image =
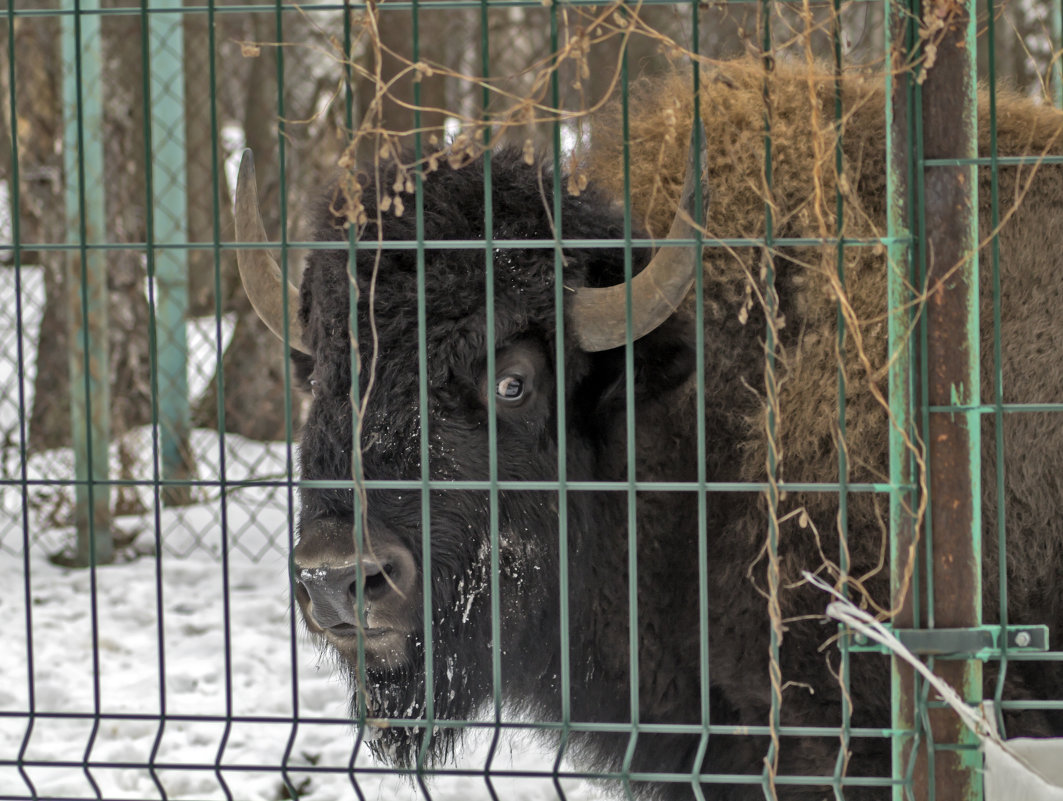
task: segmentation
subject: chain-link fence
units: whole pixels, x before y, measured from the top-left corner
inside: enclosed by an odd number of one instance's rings
[[[1063,738],[1063,600],[1063,444],[1058,249],[1063,223],[1063,41],[1060,0],[1013,4],[480,2],[234,5],[30,0],[8,4],[1,27],[0,200],[0,580],[6,651],[0,682],[0,798],[808,798],[982,798],[981,742],[991,734]],[[909,649],[973,707],[983,723],[965,724],[901,655]],[[823,582],[898,636],[888,648],[839,605],[829,620]],[[986,797],[1004,798],[1019,785],[990,772]],[[240,155],[253,151],[255,187]]]

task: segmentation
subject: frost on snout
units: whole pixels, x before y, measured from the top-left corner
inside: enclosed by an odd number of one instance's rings
[[[347,521],[318,521],[305,526],[293,556],[293,576],[296,586],[296,598],[310,632],[323,636],[348,662],[357,663],[359,640],[364,644],[367,667],[398,668],[409,661],[414,640],[420,632],[420,573],[413,553],[396,539],[382,535],[370,537],[359,559],[354,554],[352,524]]]

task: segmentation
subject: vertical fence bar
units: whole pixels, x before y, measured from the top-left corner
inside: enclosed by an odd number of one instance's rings
[[[995,446],[996,519],[999,587],[997,603],[1000,626],[1009,625],[1008,598],[1008,572],[1006,516],[1009,501],[1005,494],[1006,479],[1004,423],[1004,381],[1002,327],[1002,290],[1000,270],[1000,237],[995,235],[989,248],[992,289],[993,370],[992,379],[993,427]],[[990,228],[996,232],[1000,224],[1000,196],[997,136],[997,75],[995,43],[997,3],[993,0],[986,0],[986,37],[988,45],[988,79],[990,166]],[[1009,657],[1006,650],[1001,657],[993,698],[998,731],[1006,736],[1002,702],[1009,665]]]
[[[705,349],[705,269],[697,269],[694,282],[696,407],[698,529],[697,534],[698,583],[700,716],[702,732],[692,768],[692,787],[696,801],[706,801],[705,791],[695,777],[702,772],[711,737],[709,730],[712,720],[711,704],[710,627],[709,550],[707,472],[707,451]],[[695,194],[694,219],[702,225],[706,222],[708,209],[703,174],[708,154],[702,112],[700,52],[699,3],[691,2],[691,39],[694,56],[691,79],[694,101],[691,140],[699,139],[699,144],[694,149],[694,171],[699,180],[698,190]],[[695,232],[699,254],[704,255],[702,231],[700,226]]]
[[[889,435],[890,478],[890,552],[891,606],[899,611],[894,621],[901,626],[910,626],[918,613],[917,596],[910,583],[918,579],[908,572],[912,547],[916,539],[916,494],[912,489],[916,479],[912,445],[915,440],[912,413],[912,312],[913,267],[910,234],[912,167],[909,155],[912,144],[912,77],[906,66],[914,39],[913,22],[903,1],[886,0],[886,120],[888,275],[888,346],[890,355],[888,381],[891,423]],[[904,800],[907,772],[916,722],[914,716],[914,673],[896,656],[891,661],[892,730],[893,801]]]
[[[148,20],[149,38],[152,143],[151,164],[154,192],[150,217],[155,245],[180,245],[187,242],[186,136],[184,110],[183,31],[181,16],[176,13],[151,13]],[[189,440],[191,428],[187,378],[188,351],[186,329],[188,302],[187,251],[163,246],[155,252],[156,313],[158,360],[161,393],[157,400],[163,480],[187,481],[192,475]],[[161,498],[168,505],[191,503],[190,485],[164,485]],[[154,10],[175,9],[181,6],[180,0],[153,0]]]
[[[25,632],[26,722],[22,739],[18,746],[15,764],[26,791],[35,800],[38,796],[38,791],[28,772],[24,762],[33,737],[37,712],[35,630],[33,609],[34,577],[31,566],[31,542],[28,459],[28,418],[24,413],[19,419],[18,440],[21,455],[18,473],[20,489],[22,536],[23,603]],[[15,280],[16,360],[19,377],[26,376],[25,311],[23,307],[23,260],[21,223],[18,211],[21,207],[20,145],[18,130],[18,94],[16,90],[15,19],[13,3],[9,2],[6,11],[8,99],[10,116],[7,121],[11,132],[11,158],[8,176],[10,194],[12,263]],[[17,386],[20,411],[27,408],[26,381],[21,377]]]
[[[68,318],[70,322],[70,370],[72,439],[75,453],[77,546],[73,561],[81,566],[113,560],[108,484],[108,448],[110,437],[110,415],[107,272],[104,252],[87,247],[105,239],[102,127],[103,122],[101,36],[98,0],[81,0],[74,5],[74,14],[62,17],[62,33],[64,133],[64,165],[67,229],[80,246],[67,257]]]
[[[490,542],[490,575],[493,718],[495,725],[489,750],[484,766],[484,780],[492,801],[500,801],[490,775],[500,740],[503,704],[501,605],[501,556],[500,549],[498,471],[498,435],[496,395],[488,391],[488,455]],[[480,9],[481,41],[480,48],[482,73],[485,83],[482,93],[481,118],[483,122],[484,226],[484,240],[487,374],[493,382],[496,376],[495,279],[493,233],[494,226],[492,153],[490,149],[493,126],[489,110],[491,98],[488,82],[491,76],[489,3],[485,0],[481,0]]]
[[[839,184],[845,176],[845,164],[843,144],[843,118],[844,106],[842,92],[843,60],[840,0],[833,0],[831,30],[834,65],[834,168]],[[839,739],[840,746],[835,765],[834,796],[840,801],[844,798],[841,780],[847,766],[847,756],[850,752],[852,711],[850,690],[851,684],[851,661],[847,640],[843,638],[840,650],[839,679],[843,688]],[[848,486],[850,472],[846,448],[840,446],[838,453],[839,507],[837,525],[839,536],[838,563],[843,577],[848,576],[850,569],[848,538],[849,534],[848,511]],[[849,335],[840,301],[836,313],[837,336],[836,344],[839,360],[836,378],[838,409],[838,430],[841,443],[847,441],[846,396],[846,342]],[[846,284],[844,235],[846,222],[844,197],[840,189],[835,188],[836,244],[836,272],[839,285],[844,289]],[[842,590],[848,598],[848,585],[844,584]]]
[[[152,435],[152,481],[157,489],[161,484],[161,465],[157,456],[159,452],[159,364],[158,331],[155,273],[156,267],[153,244],[155,233],[152,197],[154,193],[154,175],[151,168],[152,138],[152,126],[149,122],[143,129],[145,161],[145,205],[148,210],[146,252],[149,325],[148,329],[153,430]],[[156,490],[152,502],[155,533],[155,595],[159,701],[159,721],[148,759],[148,769],[153,782],[163,798],[166,798],[165,789],[156,767],[165,731],[168,708],[167,701],[166,622],[164,596],[161,493]],[[141,62],[144,67],[142,81],[144,119],[150,121],[152,92],[150,63],[152,41],[149,31],[148,0],[141,0],[140,18]]]
[[[762,778],[765,797],[773,801],[778,798],[776,783],[781,747],[782,680],[780,651],[783,631],[779,594],[781,575],[779,559],[779,510],[778,461],[779,453],[778,426],[777,322],[779,297],[775,285],[776,275],[774,258],[775,240],[773,153],[773,118],[772,79],[775,67],[774,41],[771,20],[774,9],[773,0],[760,0],[763,77],[762,88],[763,112],[763,149],[764,167],[761,186],[764,199],[764,239],[761,261],[765,319],[764,369],[766,461],[764,466],[768,487],[764,495],[768,514],[766,538],[767,542],[767,608],[769,615],[770,745],[764,760]]]
[[[566,405],[567,399],[565,357],[566,330],[564,316],[564,256],[561,243],[564,237],[561,181],[554,180],[551,196],[555,240],[554,257],[554,303],[556,326],[555,351],[556,369],[556,417],[558,449],[557,466],[559,598],[560,626],[559,635],[560,665],[560,719],[562,726],[552,772],[554,789],[561,801],[566,798],[560,777],[561,766],[570,738],[570,726],[573,721],[571,698],[572,692],[571,640],[569,628],[571,621],[570,602],[569,546],[566,435],[568,425]],[[561,122],[555,118],[552,127],[552,166],[555,177],[563,173],[561,163],[562,155]],[[549,11],[550,25],[550,53],[558,54],[560,37],[557,3],[551,3]],[[558,72],[554,68],[550,78],[550,104],[555,109],[561,109],[561,90]]]
[[[624,147],[623,178],[624,218],[623,226],[624,246],[625,324],[625,421],[626,475],[628,486],[626,493],[627,518],[628,618],[630,732],[621,770],[625,799],[634,799],[630,777],[641,724],[639,697],[640,680],[639,665],[638,566],[637,498],[635,490],[636,479],[635,374],[633,340],[632,283],[633,264],[632,241],[634,235],[632,197],[632,162],[630,149],[631,109],[629,52],[625,41],[620,54],[621,62],[620,80],[622,103],[622,127]]]

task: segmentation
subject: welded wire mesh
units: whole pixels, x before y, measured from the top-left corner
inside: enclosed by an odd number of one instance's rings
[[[1020,360],[1055,352],[1032,347],[1010,361],[1002,353],[1027,334],[1011,325],[1028,299],[1008,295],[996,232],[1029,206],[1060,215],[1035,175],[1058,181],[1063,145],[1047,105],[1061,103],[1059,3],[1039,5],[1034,20],[987,5],[978,57],[987,92],[969,97],[984,144],[976,157],[923,153],[920,96],[939,30],[920,26],[918,5],[730,3],[711,8],[662,1],[637,5],[446,0],[427,4],[206,6],[9,2],[3,22],[5,262],[0,268],[0,552],[12,659],[0,691],[0,798],[62,798],[631,797],[652,781],[712,799],[750,788],[780,799],[808,786],[840,798],[871,788],[898,797],[955,797],[946,762],[965,746],[940,740],[935,702],[922,684],[894,689],[892,719],[867,721],[850,694],[871,672],[888,688],[889,659],[852,653],[848,637],[830,641],[817,669],[843,689],[827,723],[787,717],[804,684],[785,656],[798,577],[788,567],[794,540],[817,538],[822,574],[887,618],[910,588],[907,628],[935,626],[934,537],[924,507],[936,489],[925,473],[932,415],[964,415],[983,440],[973,468],[987,486],[985,517],[969,536],[991,554],[986,624],[1059,624],[1021,616],[1052,569],[1031,578],[1010,560],[1016,525],[1058,508],[1057,475],[1037,475],[1049,502],[1008,498],[1021,467],[1005,461],[1008,436],[1053,447],[1063,401],[1058,381],[1025,382]],[[414,215],[416,235],[408,241],[358,241],[358,204],[348,197],[350,255],[413,251],[416,267],[417,406],[429,420],[432,299],[425,295],[430,255],[441,250],[476,250],[485,286],[485,375],[496,375],[496,253],[521,248],[549,261],[553,286],[555,475],[533,481],[508,480],[500,464],[497,397],[486,392],[486,473],[456,482],[433,474],[425,422],[415,477],[364,478],[355,437],[353,475],[300,486],[354,488],[353,553],[360,560],[371,493],[406,491],[420,498],[421,617],[434,617],[433,500],[455,492],[484,499],[489,530],[483,559],[491,644],[505,641],[506,492],[538,492],[555,506],[559,605],[556,715],[519,714],[507,696],[502,649],[491,645],[488,698],[477,720],[447,717],[428,670],[422,708],[379,722],[369,700],[330,675],[369,685],[364,644],[343,669],[303,635],[288,563],[299,513],[299,431],[311,402],[280,344],[257,319],[237,279],[231,203],[241,149],[254,149],[265,226],[294,293],[305,254],[319,249],[312,208],[338,164],[352,173],[409,152],[385,213]],[[671,218],[689,123],[701,115],[718,122],[708,130],[709,171],[740,165],[730,182],[708,180],[708,222],[685,247],[705,245],[706,266],[693,285],[692,476],[644,478],[635,346],[623,347],[617,439],[625,468],[610,480],[568,473],[575,387],[566,386],[566,248],[622,248],[625,278],[632,278],[639,248],[658,246]],[[978,231],[983,316],[967,342],[995,368],[975,395],[931,402],[923,315],[932,269],[922,170],[956,167],[977,185],[989,224]],[[573,609],[580,493],[600,493],[624,512],[615,538],[624,576],[623,719],[588,719],[574,710]],[[657,579],[641,561],[640,519],[655,494],[663,511],[694,496],[689,607],[698,609],[689,673],[699,704],[679,722],[646,715],[643,619]],[[749,679],[767,700],[763,713],[739,719],[717,701],[716,648],[749,646],[709,639],[712,613],[729,602],[707,568],[718,555],[715,510],[739,497],[756,497],[758,537],[734,576],[765,596],[756,637],[766,669]],[[761,400],[746,450],[720,454],[705,420],[714,398],[713,323],[756,327],[764,359],[751,367],[749,393]],[[552,238],[516,242],[496,233],[493,153],[502,142],[542,153],[556,180],[543,198],[555,223]],[[438,141],[454,160],[483,162],[484,236],[464,241],[427,239],[423,188]],[[1015,663],[1040,661],[1048,675],[1063,655],[1002,639],[983,651],[992,692],[968,686],[969,701],[989,698],[1017,732],[1027,712],[1054,721],[1063,700],[1008,685]],[[394,767],[368,754],[382,728],[432,732],[468,728],[477,744],[454,763],[432,763],[426,739],[410,766]],[[566,236],[562,204],[591,185],[603,185],[624,211],[618,237],[577,241]],[[665,733],[690,735],[689,769],[668,772],[640,760],[639,744]],[[621,738],[617,764],[587,766],[572,743],[584,734]],[[749,741],[749,764],[714,772],[705,768],[715,746]],[[893,747],[892,771],[852,772],[850,754]],[[811,773],[788,756],[812,742],[831,755]],[[1000,123],[1000,71],[1028,98],[1002,102],[1019,123]],[[718,481],[720,462],[758,465],[750,474]],[[350,290],[350,337],[360,341],[359,295]],[[520,736],[546,733],[548,746],[528,757]],[[426,626],[422,659],[432,665],[438,644]],[[625,326],[630,343],[634,316],[628,279]],[[849,541],[853,531],[879,535],[871,545]],[[87,569],[66,566],[98,548]],[[876,566],[851,556],[882,551]],[[822,414],[794,414],[822,402]]]

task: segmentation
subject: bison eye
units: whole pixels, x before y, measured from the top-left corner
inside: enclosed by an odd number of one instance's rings
[[[520,340],[497,350],[493,374],[483,374],[480,385],[481,400],[486,408],[493,394],[497,414],[522,418],[541,410],[541,402],[549,391],[549,371],[540,346],[532,340]]]
[[[496,394],[498,399],[506,403],[514,404],[520,402],[525,394],[525,383],[523,377],[516,375],[506,375],[499,380],[496,386]]]
[[[310,391],[312,398],[317,398],[317,393],[318,379],[312,377],[309,380]]]

